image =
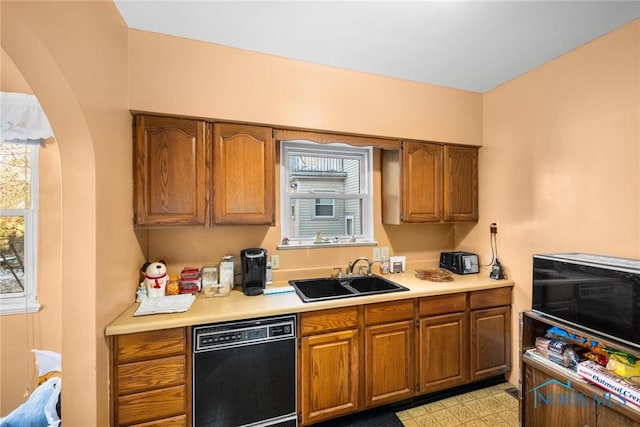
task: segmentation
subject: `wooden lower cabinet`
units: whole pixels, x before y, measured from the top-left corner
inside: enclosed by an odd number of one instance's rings
[[[479,310],[471,310],[470,316],[471,380],[478,380],[498,375],[507,372],[511,369],[511,309],[509,305],[494,308]]]
[[[362,306],[309,312],[300,314],[299,391],[299,406],[301,425],[307,425],[377,406],[411,398],[419,394],[434,392],[507,373],[511,369],[510,322],[511,287],[369,304]]]
[[[301,424],[306,425],[354,412],[360,409],[359,405],[360,395],[360,347],[361,335],[358,328],[360,307],[348,307],[308,312],[300,314],[299,322],[300,350],[298,356],[298,396]]]
[[[112,425],[117,426],[173,427],[189,425],[191,401],[190,362],[190,347],[187,328],[174,328],[172,329],[121,335],[113,337],[112,385],[113,407]]]
[[[366,406],[369,407],[403,399],[410,398],[413,394],[414,385],[413,374],[413,341],[414,330],[412,321],[403,322],[367,327],[365,331],[365,386]]]
[[[365,406],[370,407],[404,399],[412,397],[415,389],[414,366],[414,303],[413,299],[393,302],[372,304],[365,307],[365,344],[364,348],[365,358],[364,372],[365,390]]]
[[[511,312],[512,292],[511,288],[506,287],[494,289],[470,292],[469,297],[470,319],[470,365],[471,369],[470,376],[473,381],[491,377],[508,372],[511,368]]]
[[[430,392],[451,387],[465,383],[468,379],[468,362],[467,317],[465,312],[459,312],[428,317],[420,319],[419,336],[420,347],[419,348],[420,392]]]
[[[333,332],[301,338],[301,359],[300,366],[301,406],[302,424],[308,424],[350,413],[358,410],[359,364],[359,334],[357,329]]]

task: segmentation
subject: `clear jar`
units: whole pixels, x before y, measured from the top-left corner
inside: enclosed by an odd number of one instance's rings
[[[218,266],[203,266],[202,271],[202,297],[211,297],[215,296],[219,292],[218,271]]]
[[[216,296],[228,296],[234,286],[234,257],[230,255],[223,257],[220,263],[219,278],[219,293],[216,293]]]

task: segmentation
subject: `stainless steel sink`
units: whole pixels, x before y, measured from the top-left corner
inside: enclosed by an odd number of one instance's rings
[[[320,278],[293,280],[289,281],[290,285],[294,287],[296,292],[304,303],[312,302],[379,294],[403,291],[408,291],[409,289],[405,287],[379,276],[371,275],[373,276],[357,276],[338,278]]]

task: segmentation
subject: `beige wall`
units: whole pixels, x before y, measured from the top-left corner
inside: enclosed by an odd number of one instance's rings
[[[482,98],[481,94],[349,71],[189,40],[140,31],[130,31],[130,80],[131,106],[133,110],[291,126],[339,132],[453,142],[480,145],[482,133]],[[184,265],[198,265],[218,261],[226,252],[238,255],[241,248],[260,246],[274,254],[280,238],[280,226],[270,227],[217,227],[206,230],[166,230],[149,232],[149,256],[151,260],[163,258],[169,263],[170,272],[178,273]],[[437,259],[440,250],[453,246],[453,227],[449,225],[382,226],[380,216],[380,166],[377,154],[374,164],[375,237],[382,245],[390,247],[391,253],[403,254],[413,261]],[[298,274],[328,274],[333,266],[343,266],[356,256],[371,255],[371,247],[341,249],[316,249],[279,251],[282,269],[274,273],[274,279],[279,280]]]
[[[127,47],[127,30],[113,4],[109,2],[1,2],[2,46],[41,103],[53,128],[59,148],[61,169],[61,254],[60,273],[62,277],[61,318],[64,393],[62,405],[66,426],[107,425],[108,356],[104,327],[133,300],[130,285],[138,279],[137,267],[144,257],[131,226],[132,211],[131,154],[131,122],[128,110]],[[3,372],[13,368],[3,356],[1,361]],[[14,408],[6,407],[3,393],[2,414]],[[15,386],[22,393],[25,378]]]
[[[133,110],[157,112],[282,125],[384,136],[423,139],[482,145],[482,98],[481,94],[350,71],[241,50],[207,43],[141,31],[131,31],[129,48],[130,70],[130,105]]]
[[[480,153],[480,220],[478,226],[459,242],[459,247],[479,249],[485,263],[490,260],[489,223],[498,221],[498,240],[500,257],[510,277],[516,281],[514,313],[530,308],[532,254],[577,251],[640,258],[640,21],[636,21],[493,90],[484,95],[484,143]],[[518,319],[515,315],[512,322],[514,355],[518,344],[517,335]]]

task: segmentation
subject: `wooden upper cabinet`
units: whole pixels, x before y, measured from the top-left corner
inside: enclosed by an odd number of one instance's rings
[[[400,150],[382,150],[382,222],[388,224],[413,223],[429,223],[461,221],[478,221],[478,148],[416,141],[404,141]]]
[[[275,166],[275,146],[271,128],[242,125],[216,123],[214,127],[214,166],[213,223],[218,224],[274,224],[275,184],[274,172]]]
[[[444,221],[478,221],[478,149],[473,147],[444,146]]]
[[[136,228],[146,228],[160,226],[205,226],[208,221],[208,215],[210,171],[210,149],[206,143],[207,124],[203,121],[176,118],[139,115],[135,117],[134,151],[134,222]]]
[[[441,145],[417,142],[405,142],[403,152],[403,170],[402,174],[403,192],[404,222],[437,222],[441,220],[442,198],[442,157],[443,149]]]

